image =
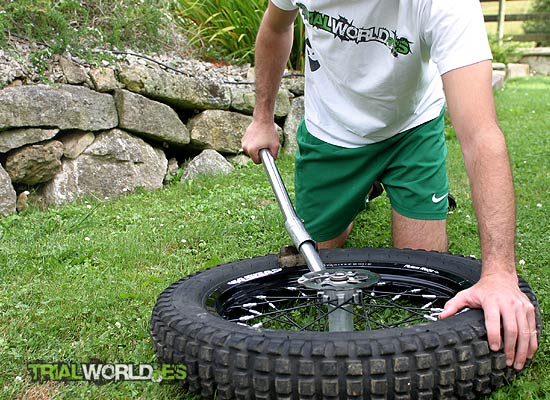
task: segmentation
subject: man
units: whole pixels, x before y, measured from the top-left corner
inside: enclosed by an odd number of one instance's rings
[[[275,98],[292,44],[293,22],[298,13],[303,17],[307,35],[306,55],[305,118],[297,132],[298,150],[296,157],[296,208],[310,234],[321,247],[341,247],[352,228],[353,217],[362,209],[374,180],[383,182],[392,205],[393,242],[395,247],[447,251],[446,220],[448,184],[445,168],[446,150],[443,133],[443,112],[446,104],[462,149],[478,221],[483,263],[481,278],[476,285],[458,294],[447,303],[440,317],[445,319],[465,307],[484,308],[489,346],[494,352],[503,347],[508,365],[521,370],[526,360],[532,358],[538,346],[534,308],[526,296],[519,290],[515,266],[515,208],[512,178],[504,137],[498,126],[491,88],[492,58],[478,0],[369,0],[365,1],[311,0],[271,0],[261,23],[256,42],[256,104],[253,121],[242,140],[243,149],[259,164],[259,149],[267,148],[273,156],[277,155],[279,144],[273,113]]]

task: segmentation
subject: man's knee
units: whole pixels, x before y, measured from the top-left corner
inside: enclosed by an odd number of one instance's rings
[[[393,245],[398,248],[408,248],[440,251],[444,252],[448,250],[448,243],[446,231],[446,220],[423,220],[408,218],[392,210],[393,235]]]
[[[338,248],[343,247],[345,241],[351,232],[353,225],[353,221],[346,229],[346,230],[336,237],[335,238],[320,242],[317,243],[318,248]]]

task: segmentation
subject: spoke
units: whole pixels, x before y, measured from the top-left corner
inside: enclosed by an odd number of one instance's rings
[[[334,307],[335,308],[329,310],[327,306],[328,311],[323,311],[322,315],[318,316],[318,318],[310,323],[308,325],[304,326],[302,330],[306,329],[330,314],[331,313],[335,312],[337,309],[345,311],[354,315],[356,315],[357,314],[352,311],[350,311],[342,307],[345,305],[350,304],[351,299],[350,299],[339,305],[334,305],[331,301],[318,303],[318,304],[325,305]]]
[[[312,297],[287,297],[277,296],[277,301],[271,301],[271,297],[261,296],[264,301],[260,302],[246,303],[241,306],[233,306],[232,309],[238,308],[242,308],[250,314],[234,319],[229,320],[235,322],[247,322],[256,319],[267,318],[267,321],[262,321],[260,326],[264,326],[270,322],[275,321],[296,327],[302,331],[318,323],[320,330],[321,324],[319,323],[331,313],[338,309],[345,311],[354,315],[358,315],[357,313],[343,308],[344,305],[351,304],[351,299],[339,305],[334,304],[329,301],[325,302],[321,301],[318,296]],[[317,318],[305,325],[301,325],[289,317],[288,313],[305,309],[315,307],[318,313]],[[275,306],[276,302],[280,303],[287,298],[291,300],[314,300],[312,302],[280,309]],[[251,308],[260,305],[266,305],[274,310],[269,312],[261,312]],[[333,308],[327,311],[322,310],[322,305],[331,305]],[[281,320],[280,317],[284,317],[286,322]]]
[[[409,312],[409,313],[418,315],[422,316],[425,314],[420,312],[416,311],[418,309],[414,307],[404,306],[394,302],[385,300],[386,299],[378,299],[385,302],[385,304],[379,304],[371,303],[372,308],[385,309],[397,309]]]
[[[448,299],[450,298],[447,296],[442,296],[438,297],[437,295],[433,294],[420,293],[419,291],[425,289],[416,289],[406,290],[402,292],[394,291],[385,291],[373,289],[370,293],[371,297],[390,297],[397,299],[405,295],[411,298],[422,298],[427,300]]]
[[[234,319],[229,320],[234,322],[238,321],[242,322],[260,318],[268,318],[268,320],[262,323],[264,325],[269,322],[274,321],[284,323],[278,318],[281,316],[285,317],[289,324],[294,326],[302,331],[304,329],[301,325],[290,319],[288,315],[290,312],[309,308],[313,306],[319,307],[320,302],[306,303],[282,309],[278,309],[273,302],[267,300],[259,304],[266,305],[275,310],[276,311],[265,312],[261,312],[254,310],[254,315],[247,315]],[[244,304],[243,306],[234,306],[231,308],[244,308]],[[310,300],[318,300],[318,297],[313,298],[307,298]],[[246,305],[254,304],[259,305],[256,303],[247,303]],[[245,311],[250,312],[250,309],[245,309]]]
[[[370,311],[370,302],[365,304],[364,300],[366,296],[362,296],[361,299],[361,305],[363,310],[364,308],[364,313],[365,327],[367,330],[371,330],[372,329],[371,322],[369,317]]]
[[[262,318],[267,318],[267,321],[261,321],[262,326],[274,321],[293,326],[301,330],[304,330],[318,323],[320,329],[320,322],[332,312],[339,308],[359,318],[364,318],[367,328],[370,329],[373,323],[379,326],[385,327],[398,326],[407,323],[425,319],[432,320],[436,319],[433,314],[441,312],[442,308],[432,308],[428,309],[433,303],[433,301],[421,306],[412,307],[399,304],[394,301],[402,298],[395,299],[395,294],[391,300],[384,298],[369,299],[368,303],[362,302],[362,306],[365,310],[364,316],[358,312],[341,307],[347,304],[351,304],[349,300],[340,305],[335,305],[330,302],[321,302],[317,296],[298,297],[292,296],[256,296],[264,301],[256,302],[246,303],[239,307],[235,306],[231,308],[243,308],[248,314],[232,320],[233,321],[245,322]],[[377,311],[386,309],[387,310],[396,309],[408,312],[410,315],[406,316],[391,324],[387,324],[373,319]],[[303,310],[310,307],[315,307],[318,312],[318,317],[303,326],[289,316],[289,312]],[[281,309],[276,306],[282,304],[289,300],[310,301],[305,303]],[[274,310],[269,312],[261,312],[253,307],[263,306],[267,306]],[[330,304],[334,309],[326,311],[322,310],[321,306]],[[376,304],[375,300],[384,302],[384,304]],[[429,310],[432,314],[425,314]]]
[[[435,321],[442,310],[442,304],[453,296],[451,290],[438,282],[423,281],[416,279],[412,282],[404,281],[402,277],[397,277],[394,282],[390,274],[371,288],[365,289],[358,299],[356,295],[351,296],[345,295],[348,299],[341,304],[335,299],[322,299],[316,289],[306,288],[297,282],[296,274],[277,286],[268,284],[261,293],[257,290],[262,286],[246,287],[242,290],[237,290],[221,312],[230,321],[243,325],[259,328],[302,331],[327,331],[329,327],[329,315],[334,312],[345,312],[352,315],[356,330],[364,330],[382,329],[410,325],[428,321]]]
[[[433,321],[437,319],[436,315],[440,313],[443,310],[440,308],[428,308],[434,303],[432,302],[427,303],[420,307],[416,306],[401,305],[392,300],[388,300],[384,298],[379,298],[375,300],[383,301],[385,304],[379,304],[372,302],[369,304],[371,308],[380,309],[396,309],[405,311],[411,314],[407,317],[405,317],[393,324],[396,326],[402,325],[408,323],[421,319]],[[426,314],[426,311],[430,311],[432,314]],[[371,315],[375,312],[373,311],[368,314]]]

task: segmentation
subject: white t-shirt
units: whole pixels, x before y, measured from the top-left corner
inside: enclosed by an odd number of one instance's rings
[[[492,58],[479,0],[270,0],[274,5],[284,10],[293,10],[298,8],[306,27],[306,55],[305,122],[310,133],[321,140],[338,146],[351,148],[378,142],[437,117],[444,106],[444,97],[440,75],[454,69]]]

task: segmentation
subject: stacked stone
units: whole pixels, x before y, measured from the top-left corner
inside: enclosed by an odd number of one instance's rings
[[[246,80],[246,76],[228,76],[224,79],[210,67],[202,76],[168,69],[157,63],[140,61],[121,66],[86,67],[68,58],[61,58],[58,64],[61,74],[56,75],[57,83],[45,85],[26,82],[14,73],[7,87],[0,91],[0,216],[16,212],[16,199],[30,191],[33,200],[45,206],[64,204],[86,196],[113,197],[130,192],[139,187],[149,190],[159,189],[178,168],[185,168],[183,176],[188,179],[203,173],[230,172],[233,167],[228,159],[241,153],[240,140],[250,122],[255,99],[254,85]],[[299,77],[284,79],[276,104],[276,117],[281,126],[280,135],[286,153],[295,151],[293,133],[303,114],[303,79]],[[194,162],[186,163],[187,159],[200,155]]]

